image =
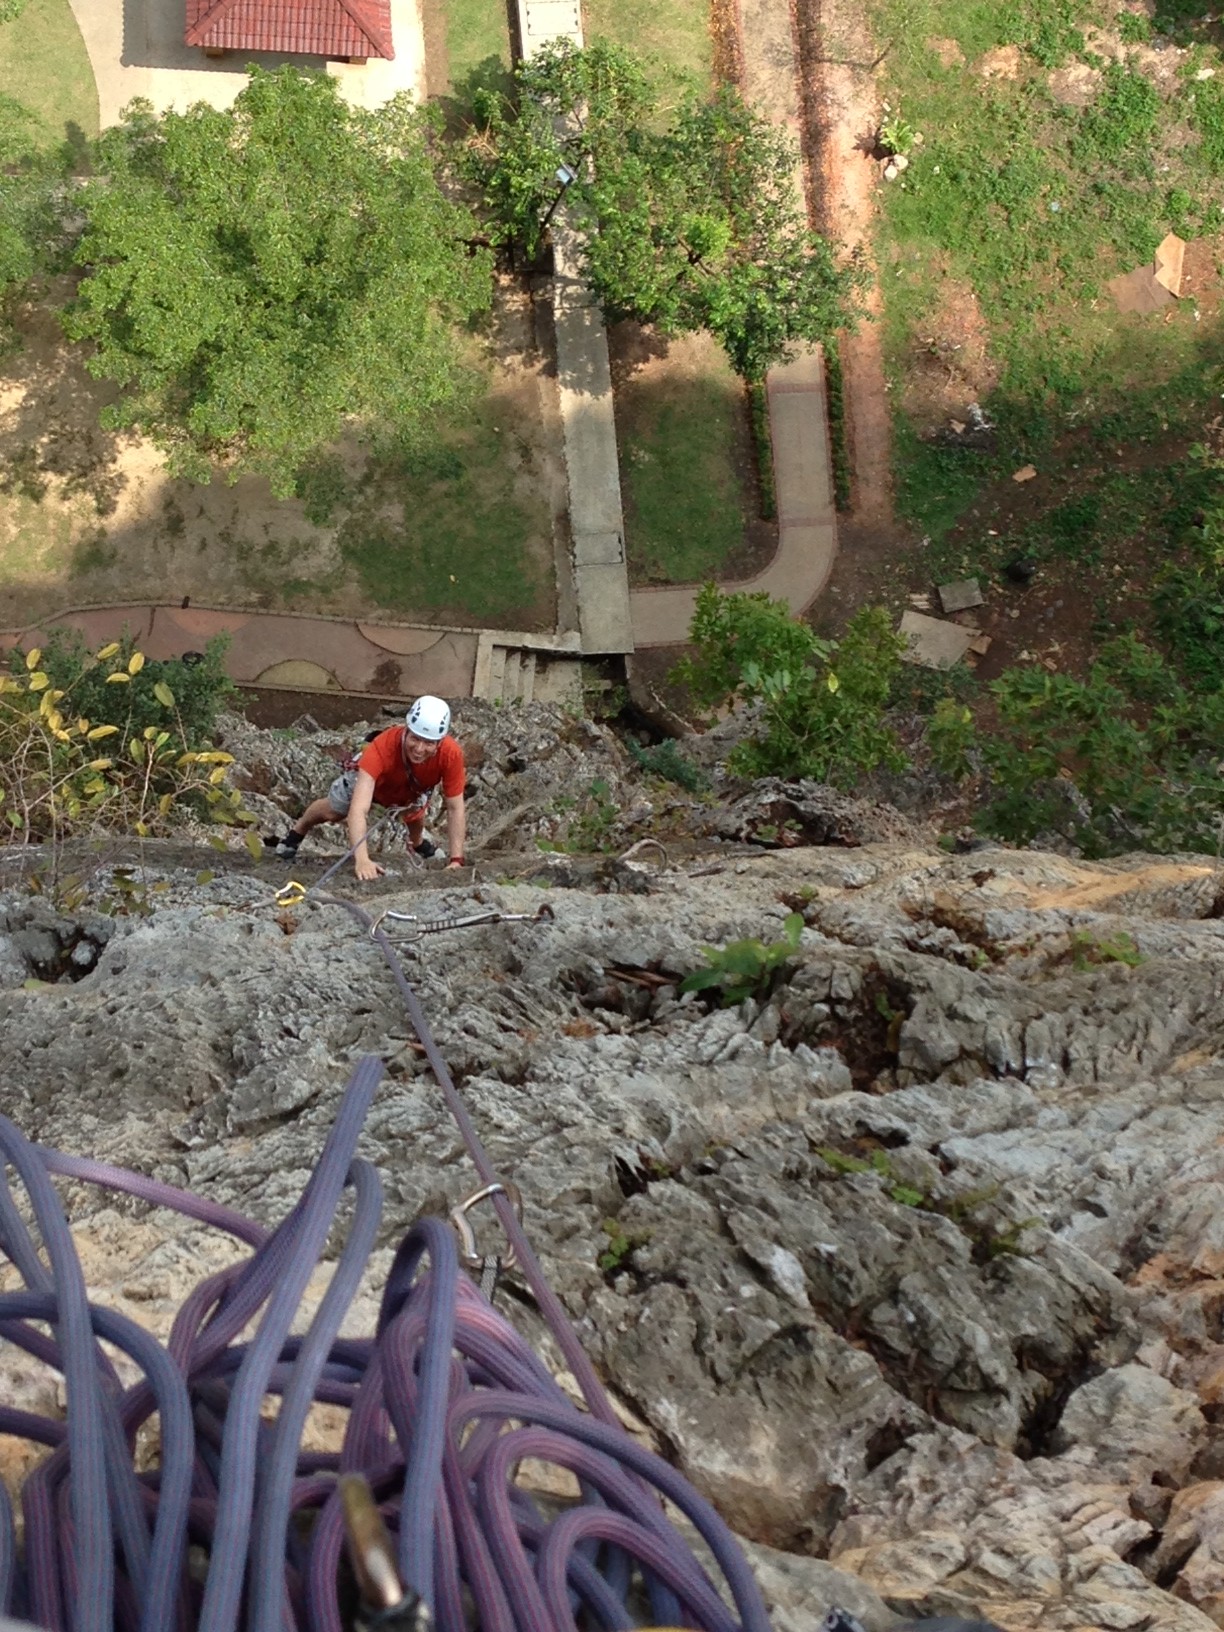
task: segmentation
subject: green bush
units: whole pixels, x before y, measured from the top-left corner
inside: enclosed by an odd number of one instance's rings
[[[1029,667],[1006,670],[990,687],[997,711],[997,727],[966,744],[965,759],[972,750],[988,774],[992,791],[980,823],[996,836],[1024,845],[1046,830],[1057,832],[1093,858],[1137,849],[1217,851],[1224,810],[1224,782],[1217,768],[1224,749],[1224,693],[1189,689],[1162,655],[1130,634],[1106,643],[1085,679]]]
[[[643,769],[690,792],[705,792],[710,786],[709,779],[699,767],[686,757],[674,739],[668,739],[656,745],[643,746],[631,740],[628,744],[631,757]]]
[[[239,793],[224,786],[231,755],[209,747],[184,747],[194,737],[175,694],[164,679],[141,681],[147,666],[142,652],[117,641],[92,654],[59,647],[12,654],[9,674],[0,674],[0,819],[14,840],[52,843],[97,829],[146,836],[169,829],[179,806],[218,822],[251,825],[255,819],[242,808]],[[257,833],[247,839],[253,855],[263,854]],[[137,723],[146,711],[156,711],[156,720],[142,726]],[[198,695],[189,708],[196,719],[202,716]]]
[[[40,666],[50,677],[52,686],[72,695],[74,710],[100,724],[116,725],[126,737],[152,726],[159,730],[169,726],[181,751],[210,746],[218,715],[238,695],[224,668],[227,637],[217,637],[208,643],[198,663],[188,664],[179,659],[143,661],[125,684],[115,685],[108,678],[115,669],[125,672],[137,646],[130,636],[103,648],[102,660],[87,648],[78,633],[53,628],[41,650]],[[17,676],[24,672],[25,655],[16,650],[10,654],[10,671]],[[159,688],[168,688],[175,702],[171,717],[158,694]]]
[[[697,652],[678,666],[674,678],[689,686],[698,707],[718,708],[735,702],[758,709],[760,724],[754,736],[731,753],[730,768],[747,776],[807,777],[851,787],[862,774],[881,765],[900,770],[906,761],[884,716],[903,644],[893,630],[891,617],[884,608],[862,608],[851,620],[840,643],[827,641],[791,615],[786,605],[763,594],[725,594],[712,584],[700,591],[689,633]]]

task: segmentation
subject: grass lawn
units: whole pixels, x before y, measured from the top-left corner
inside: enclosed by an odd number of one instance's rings
[[[744,413],[743,388],[714,341],[705,334],[674,341],[664,357],[649,360],[618,383],[615,400],[628,559],[636,582],[696,582],[727,573],[729,563],[744,547],[750,501],[740,469],[743,461]]]
[[[551,520],[531,471],[532,452],[516,424],[520,406],[508,393],[496,389],[465,412],[439,425],[428,447],[375,459],[354,496],[353,508],[339,528],[338,545],[371,600],[382,609],[406,616],[535,628],[551,616]]]
[[[899,404],[896,461],[899,508],[933,538],[951,526],[983,483],[1049,451],[1060,439],[1095,426],[1106,440],[1131,435],[1153,419],[1158,429],[1198,423],[1220,359],[1219,324],[1211,306],[1197,314],[1193,298],[1149,316],[1120,312],[1108,287],[1110,280],[1149,261],[1169,230],[1188,240],[1212,238],[1224,225],[1224,63],[1205,26],[1193,30],[1159,10],[1171,33],[1159,33],[1146,15],[1106,0],[977,0],[880,0],[874,19],[877,39],[897,41],[886,63],[884,94],[909,127],[924,135],[903,178],[885,187],[878,250],[886,309],[889,362]],[[995,454],[970,454],[928,439],[977,395],[999,428]],[[964,368],[973,327],[991,364],[976,377]]]
[[[649,56],[700,90],[709,87],[712,73],[712,46],[708,0],[582,0],[584,37],[589,41],[603,36],[644,56]]]
[[[38,118],[44,145],[49,146],[66,141],[75,144],[98,135],[98,97],[85,47],[68,0],[29,0],[20,19],[0,27],[0,93],[18,101]]]
[[[511,64],[507,0],[423,0],[427,52],[444,52],[446,63],[445,84],[459,88],[472,73],[494,59],[507,69]],[[443,76],[431,64],[430,83],[431,91],[442,89]]]

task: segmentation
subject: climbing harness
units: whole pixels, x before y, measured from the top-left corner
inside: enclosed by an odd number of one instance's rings
[[[542,904],[535,912],[516,913],[488,910],[433,920],[420,920],[416,916],[389,909],[384,910],[373,922],[370,932],[371,938],[377,939],[377,931],[385,924],[395,928],[400,942],[411,943],[428,935],[490,924],[505,923],[542,923],[555,921],[555,913],[548,904]]]

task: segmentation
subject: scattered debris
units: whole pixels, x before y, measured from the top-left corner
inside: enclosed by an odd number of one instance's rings
[[[1176,297],[1180,295],[1186,246],[1185,241],[1173,233],[1168,233],[1157,249],[1154,266],[1154,279]]]
[[[1112,279],[1108,286],[1119,311],[1148,314],[1169,306],[1180,296],[1186,243],[1175,234],[1169,233],[1158,247],[1153,261]]]
[[[978,634],[975,639],[970,642],[969,651],[976,655],[982,656],[988,652],[992,643],[992,637],[984,632]]]
[[[962,660],[970,649],[974,640],[980,638],[981,630],[911,611],[905,611],[900,622],[900,633],[908,644],[902,655],[902,661],[936,669],[949,669]]]
[[[908,598],[912,606],[917,609],[923,611],[929,610],[931,602],[929,594],[922,592],[912,592]]]
[[[1036,558],[1030,555],[1020,555],[1013,558],[1006,563],[1003,569],[1004,575],[1009,581],[1018,584],[1028,584],[1034,576],[1037,568]]]
[[[977,577],[938,586],[938,593],[943,611],[947,614],[959,612],[982,605],[984,600]]]
[[[1023,483],[1035,478],[1037,474],[1036,468],[1032,464],[1028,464],[1013,472],[1012,479],[1018,483]]]

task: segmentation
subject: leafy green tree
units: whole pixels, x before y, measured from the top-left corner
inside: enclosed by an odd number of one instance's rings
[[[751,776],[807,777],[851,787],[861,774],[881,765],[901,770],[906,762],[885,717],[892,683],[903,646],[884,608],[862,608],[852,619],[841,642],[828,642],[791,616],[786,604],[762,594],[726,594],[709,584],[700,591],[689,633],[697,651],[677,667],[676,678],[688,685],[699,706],[715,708],[737,703],[756,710],[757,728],[752,738],[732,752],[731,768]]]
[[[54,267],[62,255],[65,238],[63,224],[64,166],[62,154],[48,153],[39,146],[39,123],[33,114],[13,98],[0,94],[0,350],[6,339],[5,305],[30,279]]]
[[[631,317],[673,334],[709,328],[744,378],[758,381],[793,340],[819,341],[847,323],[857,268],[838,268],[829,244],[809,229],[795,181],[798,155],[791,141],[726,86],[707,99],[687,97],[660,129],[656,94],[638,58],[604,41],[580,51],[564,43],[545,48],[518,70],[512,99],[493,91],[480,92],[463,162],[467,177],[477,186],[495,241],[522,245],[535,256],[559,196],[559,166],[574,176],[565,198],[586,277],[609,319]]]
[[[125,388],[108,424],[140,427],[168,452],[171,471],[207,481],[213,466],[268,475],[278,495],[289,494],[302,461],[354,415],[406,434],[455,396],[463,371],[455,329],[487,306],[491,292],[489,256],[469,248],[474,223],[440,188],[428,120],[403,96],[370,113],[344,104],[332,79],[287,68],[254,73],[230,111],[205,106],[157,117],[147,103],[135,102],[99,143],[102,180],[85,190],[87,229],[76,257],[88,272],[66,324],[69,334],[97,345],[88,367]]]

